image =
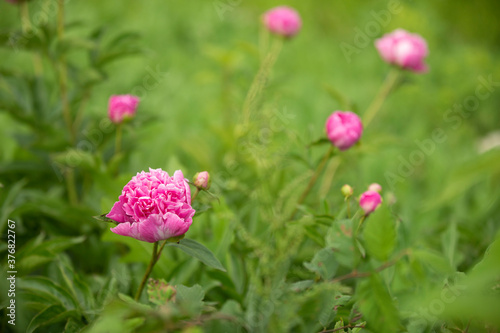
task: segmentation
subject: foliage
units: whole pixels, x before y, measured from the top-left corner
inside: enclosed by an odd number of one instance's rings
[[[484,2],[480,18],[453,4],[401,1],[401,12],[390,16],[385,25],[374,17],[388,8],[387,2],[290,2],[304,18],[304,29],[292,40],[286,40],[272,70],[258,72],[269,53],[277,49],[276,39],[259,31],[259,15],[270,7],[266,1],[223,1],[187,3],[65,2],[65,21],[58,21],[56,0],[30,0],[31,27],[17,17],[20,7],[1,2],[0,39],[0,130],[4,135],[0,157],[0,284],[1,332],[494,332],[500,328],[499,267],[500,255],[498,138],[484,136],[498,130],[500,64],[496,44],[500,30],[477,33],[477,26],[496,27],[495,3]],[[201,191],[193,204],[197,214],[185,238],[164,247],[141,299],[133,300],[151,256],[152,245],[111,233],[102,213],[108,212],[132,174],[150,167],[184,171],[186,177],[208,169],[213,183],[210,192]],[[377,92],[389,70],[372,48],[373,39],[400,26],[423,35],[430,42],[430,73],[419,75],[403,72],[373,122],[365,128],[361,142],[347,151],[324,154],[331,145],[324,135],[324,122],[333,110],[351,110],[362,115]],[[136,93],[142,99],[136,118],[123,125],[123,148],[115,154],[116,127],[106,118],[107,99],[111,94]],[[16,221],[16,326],[7,324],[7,220]],[[373,181],[382,184],[384,204],[372,214],[364,217],[356,199]],[[264,77],[261,96],[252,101],[248,123],[241,111],[256,72]],[[375,22],[381,30],[365,44],[356,34]],[[354,188],[354,197],[343,198],[339,189],[346,183]],[[347,57],[339,46],[343,42],[353,45],[358,51]],[[469,20],[455,31],[456,25],[466,14]],[[310,190],[307,183],[319,173]],[[484,149],[492,140],[498,147]],[[476,96],[477,108],[469,103]]]

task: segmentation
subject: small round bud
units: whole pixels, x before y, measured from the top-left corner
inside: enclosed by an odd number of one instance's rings
[[[369,184],[368,191],[372,191],[380,193],[382,192],[382,186],[377,183],[372,183],[370,186]]]
[[[353,195],[353,189],[350,185],[346,184],[342,186],[341,191],[342,195],[347,198]]]
[[[193,179],[195,186],[201,189],[207,190],[210,188],[211,182],[210,176],[208,172],[207,171],[203,171],[196,174]]]

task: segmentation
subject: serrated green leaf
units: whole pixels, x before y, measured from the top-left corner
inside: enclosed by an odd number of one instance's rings
[[[388,208],[384,204],[369,216],[365,222],[365,227],[363,233],[365,247],[369,255],[381,261],[387,260],[394,249],[396,244],[396,235],[395,224]]]
[[[214,268],[218,269],[222,271],[227,271],[220,262],[210,250],[203,245],[193,240],[189,239],[183,239],[178,243],[172,243],[166,244],[180,249],[187,254],[199,260],[208,266]]]
[[[310,262],[305,262],[304,265],[310,271],[318,273],[324,280],[328,280],[332,278],[335,274],[339,266],[339,264],[335,257],[333,248],[324,248],[315,254],[314,259]]]
[[[377,332],[386,332],[384,333],[398,332],[400,325],[400,321],[398,313],[393,301],[381,279],[378,274],[373,274],[368,278],[359,283],[355,297],[356,297],[360,310],[363,314],[363,316],[367,323],[367,328],[371,329]]]
[[[177,289],[176,302],[183,311],[193,316],[200,314],[203,307],[203,301],[205,294],[202,287],[199,285],[195,285],[191,287],[187,287],[179,284],[176,288]]]

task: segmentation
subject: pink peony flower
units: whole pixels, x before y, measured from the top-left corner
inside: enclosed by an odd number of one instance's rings
[[[180,170],[176,170],[172,178],[163,169],[150,169],[149,173],[143,171],[132,178],[124,187],[118,201],[114,205],[111,211],[106,216],[119,224],[110,230],[117,234],[131,237],[148,242],[154,242],[184,235],[190,227],[195,210],[191,206],[191,196],[188,184]]]
[[[365,215],[369,215],[371,213],[376,210],[377,207],[381,204],[382,200],[382,199],[379,193],[375,191],[371,191],[369,190],[365,192],[360,196],[359,203],[361,207],[365,213]]]
[[[375,45],[379,53],[384,60],[390,64],[394,64],[404,69],[407,69],[419,73],[425,72],[428,70],[428,66],[424,63],[424,59],[429,53],[426,41],[422,37],[417,34],[412,34],[402,29],[397,29],[391,33],[385,34],[382,38],[375,40]]]
[[[207,190],[210,188],[211,183],[210,174],[206,171],[205,171],[197,173],[194,177],[194,184],[199,188],[201,188]]]
[[[292,37],[298,33],[302,25],[301,19],[297,11],[290,7],[284,6],[280,6],[271,9],[264,13],[263,18],[264,23],[268,30],[273,33],[279,35],[286,37]]]
[[[109,100],[108,115],[112,122],[117,124],[122,122],[125,119],[133,118],[136,112],[137,107],[139,102],[139,98],[135,96],[131,95],[112,95]]]
[[[380,193],[382,192],[382,188],[380,184],[376,183],[373,183],[369,185],[368,190],[370,191],[374,191]]]
[[[363,128],[360,118],[355,113],[348,111],[336,111],[331,114],[326,123],[326,131],[328,137],[333,144],[341,150],[346,150],[356,143],[360,138],[362,134]]]

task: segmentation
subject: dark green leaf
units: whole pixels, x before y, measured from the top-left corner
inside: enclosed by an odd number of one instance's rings
[[[169,243],[168,245],[176,247],[180,249],[189,255],[199,260],[208,266],[214,268],[218,269],[222,271],[226,271],[220,262],[214,255],[210,250],[203,245],[193,240],[187,239],[183,239],[177,243]]]
[[[395,224],[388,208],[383,204],[364,221],[365,226],[363,234],[365,247],[369,255],[381,261],[387,260],[394,249],[396,242],[396,235]]]

